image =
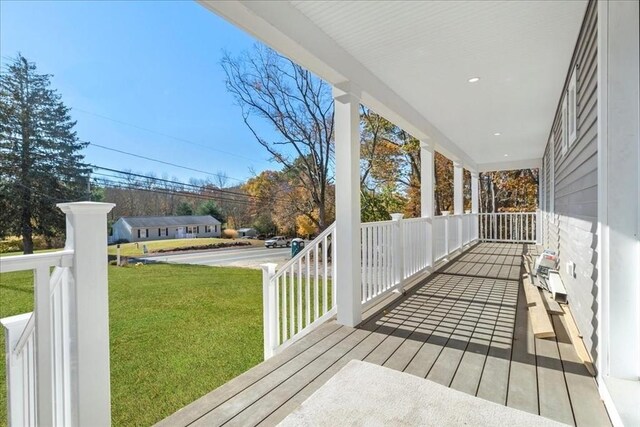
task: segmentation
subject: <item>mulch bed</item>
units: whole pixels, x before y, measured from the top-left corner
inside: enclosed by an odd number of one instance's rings
[[[164,253],[173,252],[192,251],[197,250],[218,249],[232,247],[236,247],[251,246],[251,243],[247,242],[241,242],[238,241],[234,242],[225,242],[202,245],[187,246],[183,247],[166,249],[161,249],[150,251],[150,253]]]

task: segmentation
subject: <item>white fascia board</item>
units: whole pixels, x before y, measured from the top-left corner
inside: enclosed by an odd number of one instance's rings
[[[372,109],[418,139],[431,142],[436,150],[453,160],[462,162],[465,167],[474,171],[479,170],[474,160],[408,103],[342,48],[331,38],[288,2],[282,1],[226,1],[198,0],[204,7],[222,17],[312,72],[332,85],[339,85],[347,81],[361,89],[361,103]]]
[[[505,171],[506,170],[517,170],[524,169],[541,168],[542,164],[542,159],[526,159],[524,160],[514,160],[510,161],[498,162],[486,163],[478,164],[478,168],[479,172]]]

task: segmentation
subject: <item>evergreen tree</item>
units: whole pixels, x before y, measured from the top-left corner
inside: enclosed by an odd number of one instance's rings
[[[0,77],[0,224],[0,234],[22,235],[25,255],[33,252],[33,234],[41,234],[48,240],[64,231],[64,216],[56,207],[57,202],[87,199],[87,180],[91,169],[83,162],[84,158],[80,151],[88,144],[79,141],[74,128],[76,122],[70,119],[69,108],[64,105],[58,92],[50,87],[50,75],[38,74],[34,63],[29,62],[20,54],[3,69]]]
[[[218,206],[215,201],[209,200],[198,206],[197,211],[197,215],[209,215],[220,221],[221,223],[225,223],[226,219],[220,208]]]
[[[192,207],[189,203],[185,202],[182,202],[177,206],[176,211],[176,215],[181,216],[189,216],[194,215],[194,212]]]

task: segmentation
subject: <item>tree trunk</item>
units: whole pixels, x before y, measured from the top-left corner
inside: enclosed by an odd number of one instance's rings
[[[327,227],[326,220],[326,210],[325,206],[324,201],[318,205],[318,227],[320,232],[324,231]]]
[[[490,177],[489,186],[490,184],[491,196],[491,212],[494,213],[496,212],[496,203],[495,188],[495,184],[494,184],[492,179]]]
[[[31,222],[31,214],[29,206],[30,202],[29,198],[23,201],[23,208],[21,214],[22,229],[23,251],[24,254],[33,254],[33,240]],[[27,188],[23,193],[23,197],[30,197],[30,192]]]

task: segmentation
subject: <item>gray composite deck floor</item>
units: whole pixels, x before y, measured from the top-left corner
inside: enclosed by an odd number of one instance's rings
[[[580,362],[570,342],[561,316],[553,316],[557,339],[535,339],[531,331],[520,281],[522,251],[535,251],[535,247],[519,244],[481,243],[468,250],[410,289],[407,294],[365,313],[368,317],[359,328],[345,327],[329,321],[278,355],[258,365],[165,419],[159,425],[181,426],[192,425],[220,426],[275,425],[290,413],[351,359],[363,360],[422,377],[478,397],[573,425],[611,425],[605,409],[599,397],[595,381]]]

